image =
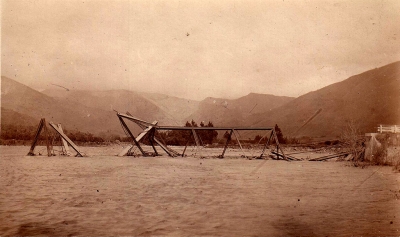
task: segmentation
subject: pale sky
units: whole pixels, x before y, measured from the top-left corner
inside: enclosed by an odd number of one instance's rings
[[[56,88],[52,84],[61,85],[71,89],[84,89],[97,90],[120,89],[162,93],[174,96],[199,100],[209,97],[237,98],[251,92],[295,97],[345,79],[355,74],[400,60],[400,1],[368,0],[348,1],[291,1],[285,0],[241,1],[159,1],[41,0],[3,0],[1,6],[1,74],[36,89]]]

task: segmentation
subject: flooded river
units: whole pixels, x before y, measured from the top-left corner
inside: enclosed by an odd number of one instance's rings
[[[25,156],[30,147],[10,147],[0,146],[0,235],[126,235],[132,236],[161,235],[189,236],[198,235],[221,236],[337,236],[360,235],[400,236],[400,174],[387,167],[372,166],[363,169],[352,167],[347,162],[310,162],[306,161],[292,162],[269,160],[179,158],[160,157],[148,158],[116,157],[119,147],[85,148],[95,155],[83,158],[69,157]]]

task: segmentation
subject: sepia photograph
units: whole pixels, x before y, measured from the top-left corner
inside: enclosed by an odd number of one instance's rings
[[[0,236],[400,236],[400,1],[394,0],[149,0],[0,0],[1,20],[0,207]]]

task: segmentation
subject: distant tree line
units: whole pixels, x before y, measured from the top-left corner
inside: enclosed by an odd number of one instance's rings
[[[11,124],[1,124],[1,133],[0,138],[3,140],[32,140],[35,134],[34,134],[37,128],[33,126],[19,126]]]
[[[37,130],[37,126],[19,126],[11,124],[1,124],[1,130],[0,139],[3,141],[12,140],[29,141],[33,140]],[[103,137],[94,135],[94,134],[87,132],[71,131],[64,129],[64,133],[74,142],[86,143],[84,142],[100,143],[110,141],[121,140],[125,140],[127,138],[116,135],[111,134]],[[53,129],[48,126],[49,137],[53,140],[57,140],[59,136]],[[39,137],[39,141],[44,141],[46,138],[43,129]]]
[[[298,138],[292,137],[287,137],[283,136],[282,130],[281,130],[277,124],[276,123],[275,128],[276,135],[280,144],[296,144],[300,143],[300,140]],[[266,142],[270,135],[262,137],[261,135],[256,135],[253,141],[254,143],[258,143],[262,144]],[[272,138],[270,142],[274,142],[274,138]]]
[[[188,143],[195,143],[192,133],[192,131],[186,130],[170,130],[172,131],[158,132],[157,134],[165,143],[169,145],[184,146]],[[203,145],[208,144],[212,144],[217,137],[218,136],[218,132],[214,130],[196,130],[196,133],[200,140]],[[184,127],[199,127],[197,123],[193,119],[191,122],[187,121]],[[210,121],[206,124],[203,122],[200,123],[200,127],[214,127],[213,123]]]
[[[124,142],[132,142],[132,138],[103,132],[98,135],[95,135],[91,133],[64,129],[64,132],[72,141],[80,143],[106,143],[119,141]],[[11,124],[1,124],[1,129],[0,138],[3,144],[8,144],[3,141],[13,140],[28,141],[33,140],[38,126],[19,126]],[[167,145],[186,146],[188,141],[191,144],[195,144],[195,142],[191,131],[187,130],[172,130],[163,132],[157,131],[156,136],[161,138]],[[224,143],[229,135],[229,133],[225,133],[224,137],[217,142],[218,132],[214,130],[197,130],[196,133],[203,145],[217,143]],[[281,144],[296,144],[301,143],[303,139],[284,137],[280,128],[276,124],[275,129],[278,139]],[[255,144],[264,144],[270,136],[257,135],[253,138],[243,142]],[[48,128],[51,139],[55,140],[59,139],[55,131],[49,127]],[[185,127],[199,127],[199,125],[194,120],[186,122]],[[210,120],[207,124],[203,122],[200,123],[200,127],[215,127]],[[44,141],[45,137],[42,130],[42,133],[39,138],[39,141]],[[144,144],[149,144],[147,139],[143,139]],[[236,140],[232,138],[231,143],[235,144]]]

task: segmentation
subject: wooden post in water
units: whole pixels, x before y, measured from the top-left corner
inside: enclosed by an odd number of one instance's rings
[[[68,144],[66,140],[61,136],[60,135],[63,147],[63,150],[65,155],[70,155]],[[57,125],[59,129],[59,130],[63,132],[63,130],[61,124],[57,124]]]
[[[196,133],[194,129],[192,129],[192,133],[196,144],[197,150],[199,153],[200,157],[202,156],[201,154],[200,147],[200,143],[199,138]]]
[[[237,131],[233,129],[232,128],[233,134],[234,134],[237,141],[241,150],[242,151],[245,158],[247,158],[247,157],[243,149],[239,139],[237,135],[236,136]]]
[[[279,149],[282,153],[282,155],[285,160],[288,160],[281,147],[280,148],[280,144],[278,138],[276,134],[275,128],[273,128],[273,134],[276,142],[277,148],[277,159],[279,159]]]
[[[261,159],[262,157],[263,156],[265,151],[268,146],[271,139],[273,135],[273,131],[271,129],[271,133],[263,148],[262,152],[260,156]]]
[[[45,118],[42,118],[40,121],[33,140],[31,145],[30,150],[27,155],[34,156],[34,150],[38,141],[40,134],[43,128],[46,138],[46,144],[48,155],[49,156],[53,155],[52,154],[51,149],[52,151],[51,146],[49,138],[49,136],[46,124]]]

